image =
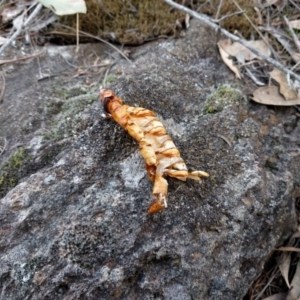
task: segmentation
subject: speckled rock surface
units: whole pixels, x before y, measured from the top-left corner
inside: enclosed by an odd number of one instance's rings
[[[133,63],[121,62],[114,67],[115,81],[108,86],[127,103],[155,110],[162,120],[191,170],[203,170],[210,173],[210,178],[203,180],[202,184],[191,181],[184,183],[173,179],[169,180],[169,208],[151,217],[147,213],[151,200],[152,186],[146,175],[137,144],[114,122],[100,117],[102,110],[98,101],[87,102],[82,110],[73,111],[74,116],[65,115],[65,122],[56,121],[63,133],[53,135],[45,142],[43,129],[39,126],[23,134],[23,146],[27,149],[30,159],[25,164],[27,172],[19,174],[19,183],[2,198],[0,204],[0,269],[1,299],[224,299],[242,299],[256,275],[260,272],[267,257],[292,231],[296,226],[293,192],[300,184],[300,124],[293,108],[279,108],[260,106],[249,101],[242,88],[220,59],[216,47],[215,33],[193,21],[192,26],[183,39],[151,44],[135,51],[132,57]],[[51,81],[45,84],[43,96],[56,103],[68,101],[56,95],[53,99],[49,93],[60,83]],[[96,90],[89,88],[87,92],[95,98]],[[15,142],[22,136],[15,135]],[[37,115],[33,106],[32,114]],[[59,111],[56,118],[64,113]],[[65,124],[69,120],[69,128]]]

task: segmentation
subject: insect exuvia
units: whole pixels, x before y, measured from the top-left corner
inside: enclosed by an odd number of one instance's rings
[[[112,118],[122,127],[139,143],[139,147],[141,154],[145,160],[146,170],[150,179],[154,184],[152,193],[154,200],[149,209],[149,214],[153,214],[167,207],[167,201],[166,199],[168,187],[168,183],[165,177],[169,176],[184,181],[189,178],[199,181],[201,177],[207,177],[210,175],[203,171],[198,171],[188,172],[186,165],[174,143],[166,131],[162,123],[158,119],[153,111],[140,107],[132,107],[122,104],[122,100],[115,95],[111,90],[103,89],[100,92],[100,97],[104,110],[108,116]]]

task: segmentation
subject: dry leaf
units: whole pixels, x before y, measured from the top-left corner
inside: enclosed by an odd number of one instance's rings
[[[267,3],[263,6],[264,8],[272,5],[276,3],[278,0],[266,0],[265,2]]]
[[[299,97],[298,96],[295,90],[290,87],[287,81],[287,77],[286,76],[283,72],[276,68],[274,68],[270,74],[272,79],[279,83],[280,87],[280,92],[284,97],[287,100],[295,100]]]
[[[254,41],[248,41],[248,44],[254,48],[259,51],[263,54],[267,56],[270,56],[271,54],[271,50],[269,46],[265,41],[261,40],[256,40]],[[248,52],[249,51],[250,52],[251,51],[246,48]],[[253,52],[252,55],[254,55]],[[258,58],[260,59],[259,56]]]
[[[288,278],[289,271],[291,259],[291,257],[290,253],[284,252],[282,254],[281,252],[280,258],[278,264],[278,266],[280,270],[281,274],[283,277],[288,287],[290,287],[289,281]]]
[[[241,79],[241,76],[239,71],[237,67],[237,66],[234,65],[233,60],[229,58],[229,54],[225,51],[221,45],[221,40],[218,44],[219,49],[221,57],[224,62],[235,74],[237,78]]]
[[[300,295],[300,261],[299,259],[297,266],[297,268],[291,283],[291,288],[289,292],[288,296],[286,299],[286,300],[290,300],[299,299]]]
[[[287,106],[300,105],[300,99],[292,100],[285,100],[281,94],[280,95],[279,90],[277,86],[265,86],[257,89],[253,92],[253,97],[252,99],[256,102],[267,105]]]
[[[0,37],[0,45],[3,45],[7,40],[8,39],[1,36]]]
[[[276,293],[278,294],[274,294],[268,297],[263,299],[264,300],[286,300],[287,294],[288,293]]]
[[[235,57],[238,53],[244,49],[244,45],[243,47],[240,43],[234,42],[236,43],[232,43],[230,39],[223,39],[218,42],[218,46],[223,48],[223,50],[227,52],[230,55]]]
[[[300,20],[291,20],[293,21],[289,21],[290,26],[295,29],[300,29]]]
[[[37,0],[45,6],[49,8],[57,15],[67,15],[79,13],[86,13],[86,5],[84,0]]]
[[[223,48],[223,50],[229,54],[231,56],[232,56],[236,57],[239,62],[243,64],[247,61],[253,60],[255,58],[261,59],[247,48],[241,44],[237,42],[231,43],[230,39],[225,39],[220,41],[219,40],[218,46]],[[271,56],[271,52],[269,46],[262,40],[257,40],[255,41],[248,41],[249,46],[251,46],[267,56]]]

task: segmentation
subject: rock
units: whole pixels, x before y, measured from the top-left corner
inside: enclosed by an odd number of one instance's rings
[[[26,133],[14,135],[13,143],[23,143],[32,158],[23,164],[18,176],[18,184],[4,195],[0,202],[1,234],[0,274],[3,299],[242,299],[272,250],[283,242],[296,227],[293,192],[300,183],[300,125],[291,108],[275,108],[262,106],[251,102],[244,96],[243,88],[222,62],[216,48],[215,33],[194,20],[184,39],[153,43],[137,50],[132,57],[133,63],[121,62],[114,67],[115,80],[108,86],[128,104],[142,106],[155,111],[163,121],[190,169],[207,171],[211,175],[200,184],[192,181],[182,182],[169,178],[168,208],[152,216],[146,214],[151,201],[152,184],[147,177],[137,145],[126,132],[111,120],[101,118],[100,103],[95,100],[97,92],[91,88],[87,93],[77,85],[79,92],[69,98],[50,92],[59,89],[59,81],[41,82],[30,90],[45,90],[41,98],[53,103],[50,118],[58,124],[57,133],[46,136],[48,142],[32,141],[43,133],[41,123],[45,123],[46,133],[54,132],[49,120],[40,120]],[[86,101],[79,107],[65,110],[67,101]],[[1,121],[6,129],[23,127],[24,123],[16,123],[9,128],[2,114]],[[10,91],[4,103],[18,101]],[[35,119],[39,116],[33,102],[30,109]],[[34,98],[24,97],[24,107]],[[37,107],[43,112],[45,104]],[[8,152],[4,158],[9,161]]]

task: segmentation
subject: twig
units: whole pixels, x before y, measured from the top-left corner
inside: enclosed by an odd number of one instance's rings
[[[293,38],[295,44],[298,49],[299,52],[300,50],[300,44],[299,40],[289,22],[289,21],[286,16],[283,16],[283,18]]]
[[[223,0],[221,0],[219,3],[216,15],[215,14],[215,19],[218,19],[219,17],[219,13],[220,15],[221,8],[223,4]]]
[[[38,52],[38,53],[25,56],[13,59],[4,60],[0,60],[0,65],[7,63],[11,63],[19,61],[28,59],[36,57],[43,53],[45,51],[42,51]]]
[[[1,73],[2,81],[2,88],[0,94],[0,103],[2,103],[3,102],[6,88],[6,79],[3,73],[4,72],[0,72]]]
[[[102,82],[102,86],[103,88],[106,84],[107,77],[110,70],[113,65],[112,63],[110,66],[108,66],[107,70],[106,70],[104,78]]]
[[[126,55],[123,55],[125,54],[121,52],[123,51],[121,51],[116,47],[110,43],[105,40],[91,34],[89,34],[83,31],[79,30],[78,32],[86,36],[93,38],[102,42],[108,45],[118,52],[121,56],[125,58],[127,61],[131,63],[131,62]],[[60,24],[60,26],[67,29],[74,30],[73,28],[62,24]]]
[[[300,6],[299,6],[291,0],[288,1],[293,4],[298,10],[300,10]]]
[[[40,2],[36,7],[32,13],[24,23],[22,27],[21,25],[15,32],[7,41],[8,42],[4,43],[0,49],[0,56],[4,51],[16,38],[28,25],[37,15],[43,6]],[[24,15],[26,12],[25,10]]]
[[[79,13],[77,13],[76,16],[76,53],[78,53],[79,49],[79,20],[80,22],[79,17]]]
[[[226,15],[218,19],[212,19],[213,22],[218,23],[219,23],[225,19],[236,15],[243,14],[245,13],[245,11],[241,11],[243,10],[230,14]]]
[[[291,71],[287,68],[273,59],[267,56],[251,46],[248,42],[244,40],[237,37],[236,35],[232,34],[223,28],[214,23],[214,21],[206,15],[200,14],[181,5],[176,3],[171,0],[163,0],[167,3],[173,7],[178,9],[190,15],[206,24],[211,27],[217,31],[219,31],[226,36],[234,41],[239,43],[246,47],[247,48],[252,52],[272,65],[287,74],[296,79],[300,82],[300,76]]]

